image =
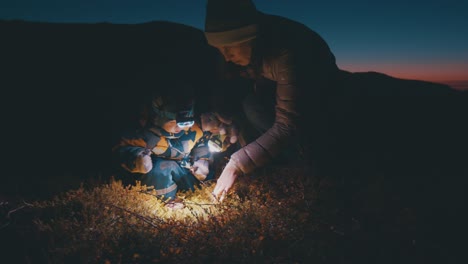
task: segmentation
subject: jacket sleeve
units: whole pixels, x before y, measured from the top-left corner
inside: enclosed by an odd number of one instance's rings
[[[139,130],[132,133],[128,133],[122,136],[119,142],[113,149],[113,155],[116,162],[125,169],[132,173],[137,172],[137,166],[136,162],[138,158],[142,153],[146,151],[150,151],[156,144],[160,139],[160,137],[146,130]]]
[[[275,118],[273,126],[257,139],[239,150],[231,156],[231,159],[238,168],[244,173],[248,173],[259,167],[263,166],[273,158],[277,157],[281,150],[289,144],[291,139],[296,136],[297,132],[298,124],[302,108],[299,105],[299,98],[304,96],[311,97],[311,90],[318,90],[322,89],[332,70],[335,64],[333,58],[319,57],[318,53],[310,52],[301,52],[301,54],[295,54],[290,50],[282,50],[274,59],[264,62],[263,71],[268,72],[270,76],[265,76],[277,82],[276,95]],[[306,103],[312,103],[308,98]]]
[[[209,151],[208,144],[209,138],[212,134],[209,132],[203,132],[203,136],[199,139],[194,147],[191,151],[191,155],[193,160],[196,161],[201,159],[206,160],[212,161],[213,157],[213,154]]]
[[[155,146],[161,149],[153,152],[159,157],[177,160],[182,160],[194,155],[194,153],[200,148],[204,148],[202,142],[206,141],[206,133],[203,132],[199,124],[195,123],[189,130],[184,132],[180,137],[172,139],[163,140]],[[202,149],[199,149],[200,153],[205,153]],[[163,144],[165,140],[168,143]],[[205,154],[198,154],[201,155]]]

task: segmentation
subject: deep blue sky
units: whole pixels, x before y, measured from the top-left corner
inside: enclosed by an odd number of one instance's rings
[[[284,16],[302,22],[318,32],[329,44],[337,59],[338,64],[341,68],[353,71],[362,71],[373,70],[403,77],[413,77],[439,79],[468,79],[468,0],[394,0],[385,2],[365,0],[337,0],[319,1],[303,0],[299,1],[289,0],[254,0],[258,9],[264,12]],[[99,22],[122,23],[139,23],[157,20],[163,20],[181,23],[203,29],[206,0],[52,0],[0,0],[0,19],[20,19],[30,21],[61,22],[79,22],[92,23]]]

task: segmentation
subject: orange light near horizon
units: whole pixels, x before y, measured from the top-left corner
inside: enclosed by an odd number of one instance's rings
[[[422,64],[393,64],[387,63],[383,64],[372,64],[368,63],[362,64],[345,64],[340,65],[341,68],[352,72],[362,72],[371,71],[380,72],[394,77],[408,79],[413,79],[438,82],[455,81],[468,81],[468,63],[463,64],[461,63],[444,63]]]

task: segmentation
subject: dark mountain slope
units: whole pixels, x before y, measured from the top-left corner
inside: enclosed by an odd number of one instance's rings
[[[12,185],[32,191],[43,186],[45,179],[53,180],[69,173],[75,174],[102,171],[109,166],[110,150],[114,136],[135,116],[139,105],[151,91],[159,89],[169,89],[175,80],[189,82],[203,95],[209,88],[210,79],[213,75],[213,49],[206,44],[203,34],[200,30],[184,25],[169,22],[157,21],[134,25],[102,24],[62,24],[15,21],[0,21],[1,44],[0,49],[1,84],[3,95],[3,115],[4,139],[7,143],[8,157],[12,159],[4,176]]]

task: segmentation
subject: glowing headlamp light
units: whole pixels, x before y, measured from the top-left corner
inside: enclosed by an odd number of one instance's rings
[[[189,121],[177,122],[177,126],[180,128],[184,128],[191,127],[194,125],[194,121],[192,120],[193,121]]]
[[[209,139],[208,143],[208,147],[210,152],[220,152],[224,150],[223,147],[223,142],[226,136],[224,135],[214,135]]]
[[[193,126],[195,122],[194,121],[194,106],[192,101],[191,103],[186,106],[183,110],[181,110],[176,113],[176,121],[179,128],[187,128]]]

